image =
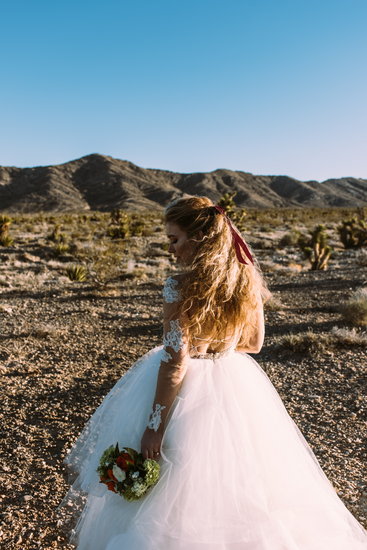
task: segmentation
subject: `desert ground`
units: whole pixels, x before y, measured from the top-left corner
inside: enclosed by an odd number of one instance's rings
[[[161,289],[164,278],[178,270],[168,252],[161,214],[152,212],[113,220],[109,213],[86,212],[79,214],[12,214],[9,234],[13,242],[0,247],[0,363],[2,384],[1,450],[3,459],[1,490],[2,507],[1,546],[5,549],[71,549],[66,534],[58,522],[56,508],[69,488],[63,459],[87,420],[114,384],[144,352],[161,343]],[[366,322],[367,248],[344,249],[336,229],[341,221],[356,212],[336,209],[311,209],[250,211],[245,219],[244,235],[258,261],[274,297],[265,306],[266,335],[262,352],[253,356],[273,383],[289,413],[304,435],[342,501],[362,525],[367,529],[367,461],[363,436],[366,426]],[[307,234],[319,223],[324,223],[333,251],[326,270],[310,270],[310,264],[296,243],[297,233]],[[71,280],[75,264],[84,268],[85,280]],[[357,315],[353,313],[353,298],[358,292]],[[367,216],[367,209],[359,209],[359,215]]]

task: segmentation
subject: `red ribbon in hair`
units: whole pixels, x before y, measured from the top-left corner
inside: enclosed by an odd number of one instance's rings
[[[250,252],[246,244],[240,235],[227,215],[225,211],[221,206],[215,205],[214,208],[225,217],[225,219],[231,231],[233,241],[235,248],[237,258],[240,263],[245,264],[249,263],[245,259],[242,251],[244,251],[246,255],[254,265],[254,261]]]

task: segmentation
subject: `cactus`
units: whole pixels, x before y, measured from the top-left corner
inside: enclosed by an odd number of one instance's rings
[[[69,252],[70,251],[70,247],[69,244],[61,242],[58,242],[53,249],[55,256],[61,256]]]
[[[325,231],[325,226],[320,223],[311,233],[310,238],[301,235],[298,241],[298,243],[305,256],[311,262],[311,270],[326,270],[328,266],[328,262],[330,258],[333,248],[326,244],[328,237]]]
[[[247,214],[244,209],[237,209],[233,198],[237,195],[237,190],[232,193],[224,193],[220,199],[217,204],[222,207],[240,232],[245,230],[245,225],[244,221]]]
[[[111,211],[110,216],[111,220],[111,224],[115,225],[119,225],[121,220],[122,214],[120,209],[116,208]]]
[[[119,210],[120,209],[115,209],[111,211],[111,221],[110,226],[107,231],[107,235],[113,239],[122,239],[126,238],[130,236],[130,226],[131,220],[128,214]]]
[[[67,239],[65,234],[60,232],[60,225],[56,224],[52,232],[48,237],[48,240],[50,240],[56,243],[66,243]]]
[[[68,277],[71,281],[83,282],[86,280],[87,276],[87,270],[84,266],[80,265],[72,265],[68,267],[67,266],[66,273]]]
[[[142,236],[145,228],[143,221],[139,219],[135,219],[131,221],[130,227],[131,235],[136,236]]]
[[[135,217],[134,219],[126,213],[116,208],[117,209],[111,211],[111,221],[110,226],[107,231],[107,235],[113,239],[125,239],[131,235],[138,237],[142,235],[145,229],[144,222],[139,218]]]
[[[355,248],[359,248],[363,246],[367,245],[367,223],[361,218],[354,217],[351,219],[342,221],[342,225],[338,226],[337,230],[338,230],[340,238],[345,249]]]
[[[8,233],[10,225],[12,221],[8,216],[4,215],[0,215],[0,245],[7,247],[12,245],[13,244],[13,240]]]

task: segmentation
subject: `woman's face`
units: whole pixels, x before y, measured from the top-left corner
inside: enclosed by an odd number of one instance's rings
[[[168,252],[173,253],[177,260],[177,262],[183,265],[188,265],[192,259],[194,250],[192,241],[188,237],[186,232],[181,229],[178,225],[172,222],[166,222],[166,231],[169,241],[169,247]]]

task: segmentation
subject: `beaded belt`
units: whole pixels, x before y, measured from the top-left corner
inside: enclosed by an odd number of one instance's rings
[[[234,347],[231,347],[219,352],[196,353],[190,356],[191,358],[198,359],[217,359],[226,355],[233,351]]]

